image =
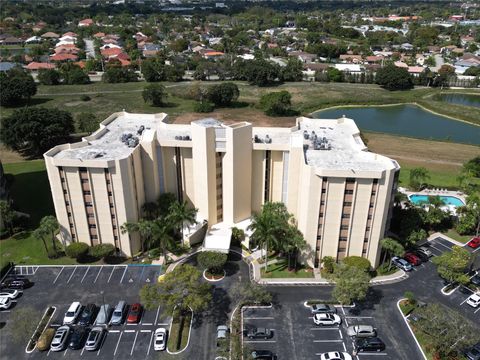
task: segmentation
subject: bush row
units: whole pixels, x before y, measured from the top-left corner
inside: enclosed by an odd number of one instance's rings
[[[65,251],[67,256],[74,258],[78,260],[83,259],[88,256],[96,259],[100,259],[105,258],[111,256],[115,253],[115,246],[111,244],[98,244],[91,247],[88,244],[80,242],[74,242],[67,246]]]

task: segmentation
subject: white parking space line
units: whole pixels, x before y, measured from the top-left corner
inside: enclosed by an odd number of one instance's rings
[[[436,249],[435,250],[440,252],[441,254],[443,251],[439,249],[432,245],[430,245],[430,248]]]
[[[154,324],[157,324],[158,317],[159,315],[160,307],[158,307],[156,314],[156,315],[155,319]]]
[[[103,265],[102,265],[99,270],[99,272],[98,272],[96,277],[95,278],[94,282],[95,284],[103,268]]]
[[[357,356],[358,359],[358,356],[371,356],[369,355],[376,356],[386,356],[389,354],[385,353],[376,353],[371,352],[367,353],[359,353]]]
[[[153,325],[153,323],[144,323],[141,325],[149,326]]]
[[[134,348],[135,346],[138,334],[138,332],[136,332],[133,344],[131,350],[130,355],[134,354],[133,353]]]
[[[120,283],[122,283],[125,275],[127,271],[128,267],[129,266],[125,266],[125,269],[121,278]]]
[[[81,282],[82,284],[86,276],[89,271],[90,267],[88,266],[87,265],[87,269],[81,280]]]
[[[336,327],[331,327],[327,328],[329,327],[322,328],[324,327],[319,327],[317,328],[312,328],[309,330],[316,331],[321,330],[325,331],[330,330],[336,330],[341,331]]]
[[[124,333],[120,333],[120,335],[115,348],[114,355],[115,356],[118,349],[118,348],[121,338],[123,334]]]
[[[373,319],[373,317],[369,316],[345,316],[346,318],[350,318],[365,319]]]
[[[479,247],[472,252],[473,253],[474,253],[480,250],[480,247]]]
[[[445,248],[450,251],[451,251],[451,248],[439,242],[434,244],[439,245]]]
[[[159,323],[156,325],[163,326],[168,326],[171,324],[167,323]]]
[[[140,332],[145,333],[149,333],[153,331],[151,330],[140,330]]]
[[[343,344],[344,352],[347,352],[346,346],[344,341],[342,344]]]
[[[63,355],[63,356],[67,356],[66,355],[68,351],[68,347],[67,347],[64,352]]]
[[[109,333],[118,333],[121,331],[119,330],[108,330]]]
[[[124,330],[125,333],[132,333],[136,332],[136,330]]]
[[[147,350],[147,357],[149,354],[150,350],[154,334],[154,332],[152,332],[149,343]]]
[[[276,343],[276,341],[274,340],[244,340],[244,343]]]
[[[343,335],[340,329],[338,329],[339,334],[341,339],[343,340]]]
[[[108,279],[107,283],[109,283],[113,274],[114,270],[115,272],[116,266],[114,266]]]
[[[474,315],[475,314],[480,310],[480,306],[478,309],[474,311]]]
[[[67,281],[67,283],[69,283],[75,272],[77,268],[77,267],[76,265],[73,271]]]
[[[244,317],[245,320],[272,320],[275,318],[273,317]]]
[[[62,268],[58,274],[57,275],[53,282],[53,284],[55,284],[58,278],[63,271],[64,269],[64,267],[62,267]]]
[[[83,347],[81,352],[80,355],[80,356],[84,356],[83,355],[85,349],[85,347]]]
[[[343,340],[313,340],[314,343],[325,343],[334,342],[338,343],[342,342],[343,344]]]

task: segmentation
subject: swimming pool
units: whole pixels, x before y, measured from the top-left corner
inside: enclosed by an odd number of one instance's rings
[[[459,207],[459,206],[463,206],[465,205],[463,201],[461,199],[454,196],[443,196],[439,195],[440,199],[444,201],[445,205],[451,205]],[[414,194],[413,195],[409,195],[409,198],[411,202],[418,205],[418,204],[425,203],[429,203],[429,199],[430,195],[426,195]]]

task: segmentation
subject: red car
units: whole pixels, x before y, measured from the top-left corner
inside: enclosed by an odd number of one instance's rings
[[[410,253],[405,253],[405,255],[403,257],[406,261],[415,266],[416,266],[420,265],[422,261],[421,260],[419,257],[414,254],[409,252]]]
[[[467,245],[470,247],[475,249],[476,248],[480,246],[480,237],[475,237],[473,238],[469,241]]]
[[[140,320],[142,311],[142,307],[141,304],[137,303],[131,305],[128,315],[127,320],[128,323],[138,323]]]

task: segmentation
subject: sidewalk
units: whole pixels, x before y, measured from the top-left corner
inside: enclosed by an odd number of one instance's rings
[[[438,232],[436,232],[428,237],[427,241],[431,241],[437,238],[441,238],[452,243],[453,244],[462,247],[466,245],[465,243],[462,243],[447,236],[442,233]]]

